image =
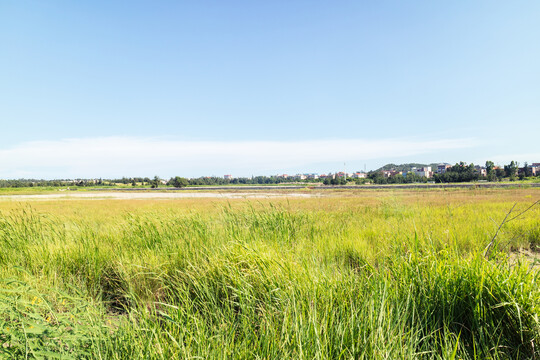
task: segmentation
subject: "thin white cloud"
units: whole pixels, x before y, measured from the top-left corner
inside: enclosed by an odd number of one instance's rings
[[[77,138],[54,141],[38,141],[22,143],[14,147],[0,150],[0,178],[77,178],[136,176],[152,176],[156,174],[167,177],[172,175],[195,176],[230,173],[237,175],[270,174],[290,169],[304,170],[316,164],[351,162],[361,162],[374,159],[395,158],[468,148],[478,146],[476,139],[440,139],[436,140],[398,139],[368,140],[364,139],[293,141],[183,141],[158,138],[116,137],[102,137],[100,138]]]

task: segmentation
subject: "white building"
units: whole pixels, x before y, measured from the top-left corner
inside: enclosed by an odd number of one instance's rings
[[[366,178],[367,176],[368,175],[364,172],[356,172],[351,176],[354,178]]]
[[[481,176],[487,176],[487,169],[484,167],[477,165],[475,167],[475,171]]]
[[[413,168],[414,173],[419,176],[429,178],[431,178],[433,174],[431,167],[427,166],[429,167]]]

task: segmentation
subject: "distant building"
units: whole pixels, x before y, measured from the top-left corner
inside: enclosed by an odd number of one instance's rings
[[[475,171],[481,176],[487,176],[487,169],[484,167],[477,165],[475,167]]]
[[[528,173],[533,176],[537,176],[540,175],[540,163],[534,163],[532,164],[527,166]],[[518,174],[521,175],[526,173],[526,171],[525,167],[523,167],[518,169]]]
[[[413,168],[415,174],[422,177],[431,178],[433,174],[432,170],[431,172],[431,167],[427,166],[429,167]]]
[[[540,163],[532,163],[532,165],[530,165],[533,176],[537,176],[540,175]]]
[[[399,171],[395,170],[383,170],[382,173],[383,177],[388,178],[393,177],[391,176],[399,175],[400,173]]]
[[[322,178],[324,177],[326,178],[335,179],[337,174],[329,173],[325,175],[321,175],[320,177]]]
[[[449,167],[450,169],[451,165],[446,163],[442,163],[437,166],[437,172],[438,174],[442,174],[446,172]]]
[[[224,179],[231,180],[232,179],[232,175],[228,174],[226,175],[224,175]]]
[[[364,172],[356,172],[352,174],[352,177],[355,178],[366,178],[367,176],[368,175]]]

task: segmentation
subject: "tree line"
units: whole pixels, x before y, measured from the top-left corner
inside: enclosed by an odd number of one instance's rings
[[[486,161],[485,166],[486,176],[482,175],[474,164],[461,162],[449,167],[441,174],[435,172],[431,178],[420,176],[411,171],[404,175],[400,173],[386,178],[380,169],[368,172],[366,178],[353,178],[330,176],[323,179],[302,179],[298,176],[263,176],[243,177],[228,179],[220,177],[202,177],[189,179],[177,176],[164,180],[156,176],[152,178],[146,177],[124,177],[117,179],[98,179],[54,180],[24,179],[0,180],[0,188],[41,187],[111,187],[120,184],[135,187],[139,186],[156,188],[160,186],[166,186],[180,188],[188,186],[212,186],[235,185],[267,185],[289,183],[322,183],[326,185],[344,185],[349,183],[360,184],[368,183],[385,184],[425,183],[429,181],[437,183],[451,183],[468,182],[481,180],[488,181],[500,181],[507,178],[511,181],[524,179],[533,176],[531,169],[526,162],[521,169],[518,162],[513,161],[502,167],[497,166],[491,161]]]
[[[398,174],[385,178],[382,171],[372,171],[367,174],[367,179],[377,184],[415,183],[421,182],[450,183],[471,182],[480,180],[493,182],[507,179],[511,181],[520,180],[533,176],[532,170],[526,161],[521,169],[518,162],[512,161],[508,164],[501,167],[497,166],[491,161],[486,161],[485,166],[485,175],[481,174],[477,167],[472,163],[468,164],[461,162],[449,167],[442,173],[434,173],[431,178],[423,177],[417,175],[412,172],[408,172],[405,176]]]

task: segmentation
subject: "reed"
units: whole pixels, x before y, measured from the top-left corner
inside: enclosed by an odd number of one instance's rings
[[[0,357],[15,358],[169,359],[173,358],[264,359],[531,359],[540,357],[540,292],[536,250],[539,243],[540,210],[537,206],[501,228],[487,258],[483,253],[510,207],[516,202],[516,211],[527,209],[539,195],[534,189],[513,189],[470,194],[462,191],[445,193],[446,202],[429,192],[379,192],[376,196],[363,193],[334,194],[331,198],[260,201],[164,201],[142,202],[101,201],[13,203],[0,205]],[[516,249],[527,250],[528,257],[517,256]]]

